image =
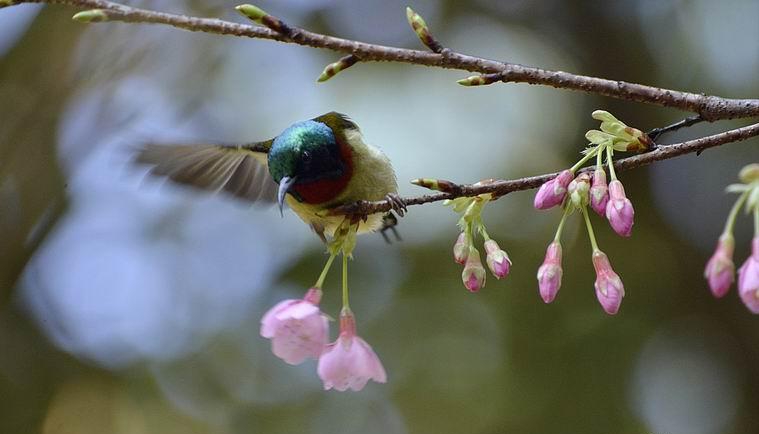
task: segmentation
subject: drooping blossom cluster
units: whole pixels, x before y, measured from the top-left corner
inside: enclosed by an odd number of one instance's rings
[[[485,205],[493,198],[489,193],[473,197],[462,197],[446,201],[445,204],[453,207],[454,211],[461,214],[458,224],[461,231],[453,247],[453,255],[456,262],[463,265],[462,278],[465,287],[471,292],[478,292],[486,283],[486,272],[481,260],[480,252],[475,246],[475,240],[478,235],[483,237],[484,241],[483,245],[486,255],[485,261],[490,272],[498,279],[504,278],[509,274],[512,263],[507,253],[489,236],[483,223],[481,215]]]
[[[730,185],[726,191],[740,194],[729,214],[723,231],[718,240],[715,252],[706,264],[704,275],[707,280],[712,293],[717,298],[723,297],[729,290],[735,278],[735,266],[733,260],[735,242],[733,232],[734,225],[738,214],[743,207],[747,214],[753,215],[754,225],[754,234],[751,253],[738,271],[738,291],[741,299],[750,311],[754,313],[759,313],[759,164],[754,163],[746,166],[740,171],[739,176],[741,183]]]
[[[347,269],[347,262],[355,245],[356,225],[345,224],[341,227],[329,247],[330,256],[316,284],[307,291],[303,299],[289,299],[278,303],[262,317],[260,335],[271,340],[272,352],[287,363],[293,365],[299,364],[310,358],[318,360],[317,372],[323,383],[325,390],[334,389],[340,391],[350,390],[357,391],[363,389],[369,380],[381,383],[386,382],[386,373],[378,357],[369,344],[356,334],[355,318],[348,304]],[[322,295],[322,285],[334,259],[341,252],[343,256],[343,307],[340,314],[340,328],[338,338],[333,343],[329,343],[329,323],[327,315],[320,310],[319,305]]]
[[[566,218],[577,210],[582,214],[592,247],[592,260],[596,273],[595,290],[598,301],[608,314],[617,314],[625,293],[621,279],[613,270],[606,254],[599,249],[586,208],[591,207],[601,218],[605,218],[616,233],[624,237],[631,236],[634,219],[634,210],[631,202],[627,197],[623,186],[616,175],[613,164],[614,151],[631,152],[647,150],[653,144],[649,137],[641,131],[626,125],[606,111],[594,111],[592,117],[601,121],[601,130],[590,130],[585,137],[592,143],[584,152],[584,156],[572,167],[563,171],[540,187],[534,199],[534,207],[541,210],[561,206],[564,210],[553,241],[548,246],[544,261],[538,270],[537,277],[540,295],[545,303],[552,303],[560,289],[563,272],[561,263],[562,255],[561,235]],[[578,172],[592,157],[596,157],[596,166],[592,175],[586,171]],[[607,183],[604,159],[611,178],[611,182]]]

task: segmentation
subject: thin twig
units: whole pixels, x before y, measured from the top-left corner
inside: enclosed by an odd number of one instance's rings
[[[706,120],[699,115],[694,115],[667,126],[659,128],[656,128],[646,133],[654,142],[663,134],[671,132],[697,124],[705,121]]]
[[[663,145],[650,152],[618,160],[614,164],[615,169],[621,171],[639,167],[659,161],[673,158],[691,153],[699,153],[707,149],[728,143],[742,141],[759,135],[759,123],[727,131],[722,133],[670,145]],[[557,172],[547,174],[510,180],[498,180],[478,185],[459,185],[454,193],[436,193],[402,199],[406,205],[418,205],[461,197],[470,197],[486,193],[490,193],[497,197],[501,197],[512,192],[533,189],[558,175]],[[362,201],[338,207],[332,210],[332,214],[366,215],[391,210],[392,204],[384,200],[374,202]],[[592,171],[594,167],[588,167],[580,171]]]
[[[201,18],[130,7],[106,0],[0,0],[0,5],[31,3],[65,4],[87,9],[100,9],[106,14],[106,20],[115,21],[164,24],[187,30],[218,34],[275,40],[356,55],[362,62],[377,61],[387,61],[469,71],[484,74],[500,73],[503,81],[545,85],[557,88],[576,90],[620,99],[679,109],[699,114],[706,121],[752,117],[759,116],[759,99],[734,99],[666,89],[650,86],[549,70],[466,55],[447,49],[439,53],[383,46],[329,36],[295,28],[290,35],[284,36],[268,28],[252,26],[215,19]]]

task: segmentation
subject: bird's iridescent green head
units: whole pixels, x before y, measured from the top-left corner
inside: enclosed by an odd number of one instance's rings
[[[300,200],[297,187],[307,184],[312,184],[321,180],[338,179],[345,174],[346,164],[341,155],[339,146],[333,129],[325,123],[314,120],[307,120],[293,124],[275,138],[268,155],[268,165],[271,176],[280,186],[280,204],[283,200],[285,193],[289,192]]]
[[[311,179],[317,179],[331,171],[338,169],[340,165],[334,160],[339,160],[339,149],[332,129],[323,123],[310,120],[294,123],[274,139],[268,157],[269,172],[278,184],[283,177],[298,177],[302,182]]]

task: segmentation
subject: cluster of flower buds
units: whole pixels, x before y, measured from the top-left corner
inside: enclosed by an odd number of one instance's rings
[[[458,224],[461,231],[453,247],[454,260],[458,263],[463,265],[462,278],[464,285],[470,292],[478,292],[486,283],[486,271],[482,264],[479,250],[474,245],[475,239],[478,234],[484,238],[484,248],[486,255],[486,263],[491,273],[498,279],[504,278],[509,274],[512,262],[506,252],[500,248],[497,242],[489,236],[483,223],[481,215],[484,207],[491,199],[491,194],[485,194],[473,197],[462,197],[446,201],[445,204],[453,207],[454,211],[461,214]]]
[[[624,288],[621,280],[611,267],[608,257],[598,247],[587,210],[589,206],[601,217],[607,219],[613,230],[622,237],[630,237],[634,221],[634,209],[615,173],[613,162],[614,151],[629,152],[648,150],[652,142],[646,134],[639,130],[628,126],[606,111],[593,111],[593,118],[601,121],[601,130],[589,130],[585,137],[592,143],[584,152],[584,156],[572,168],[564,170],[541,186],[533,200],[536,209],[547,209],[561,205],[564,210],[553,241],[548,246],[544,261],[537,273],[540,295],[545,303],[552,303],[560,289],[563,272],[561,264],[562,255],[561,234],[566,218],[575,211],[580,212],[583,216],[593,250],[592,260],[596,273],[595,289],[597,297],[604,310],[611,315],[617,313],[624,295]],[[586,171],[576,174],[585,163],[595,157],[596,166],[592,176]],[[604,156],[612,181],[607,184]]]
[[[704,274],[715,297],[722,297],[728,292],[735,278],[735,268],[733,257],[735,243],[733,233],[734,224],[741,207],[745,208],[746,214],[753,214],[754,224],[754,235],[751,254],[738,271],[738,291],[741,299],[750,311],[754,313],[759,313],[759,164],[754,163],[746,166],[740,171],[739,176],[741,183],[730,185],[726,191],[740,194],[728,216],[723,232],[719,238],[715,252],[706,265]]]
[[[317,373],[322,381],[325,390],[334,389],[340,391],[352,390],[357,391],[363,389],[369,380],[381,383],[386,383],[386,373],[378,357],[369,344],[356,334],[355,317],[348,306],[347,279],[347,260],[355,245],[355,230],[349,226],[339,229],[335,239],[330,245],[330,257],[315,285],[307,291],[303,299],[291,299],[282,301],[269,310],[262,318],[260,332],[261,336],[271,340],[272,352],[287,363],[293,365],[299,364],[310,358],[318,359]],[[333,260],[341,251],[343,255],[343,307],[340,314],[340,328],[337,340],[329,344],[329,317],[320,310],[319,305],[322,295],[321,287]]]

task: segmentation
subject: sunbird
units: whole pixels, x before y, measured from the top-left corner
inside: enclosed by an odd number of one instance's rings
[[[294,123],[273,139],[241,145],[217,145],[213,144],[185,145],[147,144],[138,151],[136,162],[151,165],[150,174],[167,177],[175,182],[213,192],[222,191],[252,203],[261,202],[278,203],[281,213],[285,203],[326,242],[325,235],[332,237],[347,217],[340,215],[330,215],[329,210],[334,207],[359,201],[389,200],[398,214],[402,216],[406,206],[397,194],[397,179],[389,158],[377,148],[364,142],[360,129],[348,116],[334,111],[314,118]],[[398,222],[391,213],[370,215],[359,219],[357,233],[363,233],[383,229],[392,228]]]

